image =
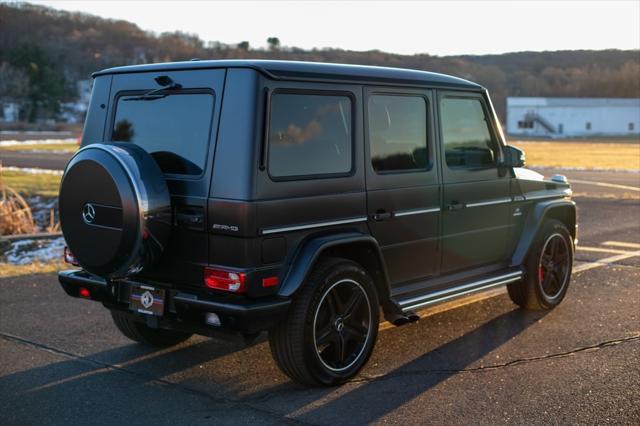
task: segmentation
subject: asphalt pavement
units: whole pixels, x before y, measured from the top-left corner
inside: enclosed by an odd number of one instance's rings
[[[63,170],[71,157],[73,155],[69,153],[43,153],[23,151],[16,151],[0,150],[0,161],[3,166],[26,168],[37,168],[46,169]]]
[[[372,359],[356,379],[338,388],[306,388],[293,383],[276,368],[264,338],[249,347],[197,336],[176,347],[155,352],[123,338],[112,324],[107,311],[98,304],[65,296],[52,274],[0,279],[0,411],[2,424],[224,424],[352,424],[375,423],[410,424],[602,424],[640,424],[640,202],[637,191],[586,184],[574,185],[579,214],[580,249],[576,253],[576,270],[566,298],[558,308],[546,313],[520,311],[504,293],[470,304],[459,303],[455,309],[424,311],[421,321],[401,327],[382,327]],[[573,175],[576,180],[603,182],[635,187],[637,174]]]

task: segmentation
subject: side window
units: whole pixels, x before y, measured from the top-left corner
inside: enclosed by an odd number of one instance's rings
[[[449,168],[468,168],[472,169],[492,167],[496,165],[496,160],[493,143],[486,116],[480,100],[471,98],[444,98],[441,102],[441,116],[442,132],[446,163]]]
[[[297,93],[275,93],[271,98],[269,131],[268,136],[268,168],[270,176],[274,178],[287,178],[347,174],[352,170],[353,141],[352,132],[352,101],[348,96],[325,95]]]
[[[419,96],[373,95],[368,100],[368,130],[372,167],[377,172],[385,172],[419,170],[425,170],[429,164],[427,145],[427,109],[426,100]]]

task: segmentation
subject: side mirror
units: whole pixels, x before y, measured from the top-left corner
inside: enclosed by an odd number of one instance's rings
[[[524,151],[520,149],[513,146],[507,145],[504,150],[504,159],[502,165],[506,167],[524,167],[526,159]]]

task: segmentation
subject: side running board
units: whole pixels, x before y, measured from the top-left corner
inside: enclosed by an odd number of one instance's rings
[[[515,271],[473,281],[463,283],[454,287],[424,294],[411,296],[401,299],[397,299],[397,303],[404,313],[420,308],[435,304],[466,295],[496,287],[520,280],[523,274],[522,271]]]

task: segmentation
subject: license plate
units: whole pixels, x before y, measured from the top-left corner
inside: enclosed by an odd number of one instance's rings
[[[142,313],[151,315],[162,316],[164,311],[165,295],[165,291],[161,289],[157,289],[149,286],[140,285],[142,286],[131,286],[130,301],[130,309]]]

